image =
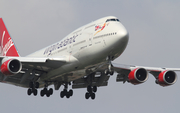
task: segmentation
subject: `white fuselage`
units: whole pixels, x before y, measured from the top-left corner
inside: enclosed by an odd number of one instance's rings
[[[121,55],[122,53],[125,49],[127,45],[129,37],[128,38],[128,33],[124,26],[120,22],[116,20],[114,20],[118,18],[111,16],[109,16],[90,23],[84,26],[79,28],[68,35],[60,41],[30,55],[28,56],[31,57],[47,57],[51,58],[55,57],[62,56],[66,57],[71,63],[62,66],[49,72],[41,77],[42,80],[50,80],[57,79],[65,81],[69,81],[77,79],[88,74],[87,69],[93,70],[103,63],[107,62],[107,57],[110,56],[114,59]]]

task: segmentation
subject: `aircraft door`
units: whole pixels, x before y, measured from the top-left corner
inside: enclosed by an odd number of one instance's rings
[[[89,46],[92,46],[93,35],[91,33],[89,36],[89,40],[88,43],[89,41]]]
[[[69,52],[71,55],[72,51],[72,45],[70,43],[69,48]]]

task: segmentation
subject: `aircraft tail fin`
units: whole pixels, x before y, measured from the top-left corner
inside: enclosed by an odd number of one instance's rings
[[[12,39],[11,38],[5,25],[1,17],[0,20],[0,56],[12,56],[17,57],[21,56],[19,55],[17,50],[14,44]]]

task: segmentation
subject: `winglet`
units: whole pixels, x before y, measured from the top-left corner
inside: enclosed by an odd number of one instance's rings
[[[4,23],[1,17],[0,19],[0,56],[12,56],[19,57],[18,51],[17,50],[10,36]]]

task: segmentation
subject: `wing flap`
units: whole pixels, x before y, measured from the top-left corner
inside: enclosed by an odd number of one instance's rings
[[[95,86],[101,87],[102,86],[107,86],[108,85],[108,81],[110,76],[104,75],[100,75],[102,76],[96,77],[92,80],[92,84],[90,85]],[[85,78],[83,78],[73,81],[72,89],[73,87],[73,89],[80,88],[85,88],[89,85],[89,81]]]

